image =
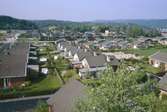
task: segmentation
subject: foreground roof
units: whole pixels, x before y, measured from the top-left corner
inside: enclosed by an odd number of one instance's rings
[[[163,63],[167,63],[167,53],[163,52],[158,52],[150,56],[151,59],[157,60]]]
[[[25,77],[26,75],[26,71],[28,58],[29,48],[29,44],[25,43],[17,43],[13,45],[12,48],[8,49],[5,53],[1,54],[0,55],[0,78],[6,78],[21,77]]]
[[[74,79],[70,79],[68,83],[67,83],[57,92],[48,100],[47,101],[48,104],[51,105],[52,105],[52,110],[53,108],[54,112],[71,112],[75,105],[75,103],[77,100],[79,98],[84,96],[84,88],[85,88],[83,84],[78,81]]]

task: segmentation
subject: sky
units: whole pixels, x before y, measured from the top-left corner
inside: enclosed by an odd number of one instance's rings
[[[40,20],[49,19],[60,20],[81,21],[103,20],[107,20],[126,19],[167,19],[167,12],[166,14],[167,9],[166,4],[167,6],[167,0],[0,0],[0,15],[6,15],[22,19]]]

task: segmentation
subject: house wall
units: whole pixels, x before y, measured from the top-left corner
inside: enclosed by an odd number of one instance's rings
[[[134,45],[133,48],[136,49],[138,48],[137,45]]]
[[[167,41],[160,41],[158,42],[162,45],[167,45]]]
[[[163,96],[167,96],[167,92],[163,90],[159,90],[162,91],[160,93],[160,97],[159,95],[160,99],[162,99]]]
[[[49,105],[48,108],[48,112],[54,112],[51,105]]]
[[[85,76],[86,73],[79,72],[79,76],[81,77]]]
[[[155,60],[149,59],[149,63],[153,66],[157,68],[160,67],[161,63],[157,60]]]
[[[105,51],[108,50],[109,50],[109,48],[102,46],[101,45],[100,49]]]
[[[81,69],[83,67],[81,63],[79,63],[74,65],[73,64],[73,68],[77,69]]]
[[[79,58],[77,54],[75,54],[73,58],[74,61],[79,61]]]
[[[63,50],[63,49],[60,43],[57,45],[57,49],[59,50]]]
[[[69,57],[73,57],[71,51],[69,51],[68,54]]]
[[[18,86],[25,82],[25,78],[23,77],[19,78],[14,78],[8,79],[8,86],[12,88],[13,87]]]
[[[25,78],[23,77],[19,78],[10,78],[6,79],[6,81],[7,87],[12,88],[20,85],[25,82]],[[1,79],[0,82],[0,88],[4,88],[4,79]]]
[[[86,68],[90,68],[88,63],[86,59],[83,59],[82,62],[83,67]]]
[[[156,60],[149,59],[149,64],[150,64],[155,67],[158,68],[160,68],[162,72],[167,71],[167,64],[159,62],[160,61]]]
[[[165,64],[165,71],[167,71],[167,64]]]

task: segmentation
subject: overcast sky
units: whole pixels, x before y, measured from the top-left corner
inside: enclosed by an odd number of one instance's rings
[[[26,19],[50,19],[63,20],[82,21],[101,20],[105,20],[126,19],[163,19],[167,18],[167,0],[0,0],[0,15],[5,15],[12,16],[17,18]]]

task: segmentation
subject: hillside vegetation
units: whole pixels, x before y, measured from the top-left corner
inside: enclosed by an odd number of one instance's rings
[[[0,16],[0,28],[1,30],[12,29],[17,29],[26,30],[37,29],[37,27],[33,22],[25,20],[18,19],[7,16]]]

